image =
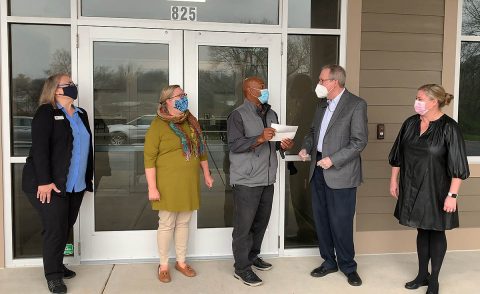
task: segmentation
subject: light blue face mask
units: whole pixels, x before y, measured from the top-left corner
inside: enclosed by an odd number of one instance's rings
[[[184,96],[180,99],[175,101],[175,105],[174,107],[179,110],[179,111],[184,112],[188,109],[188,98],[185,96]]]
[[[264,104],[268,103],[269,96],[269,92],[268,89],[264,89],[260,90],[260,96],[258,98],[261,103]]]

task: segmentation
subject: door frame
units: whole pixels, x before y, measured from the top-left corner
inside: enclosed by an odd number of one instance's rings
[[[95,232],[95,214],[93,193],[86,192],[84,198],[79,215],[80,235],[76,248],[81,247],[80,258],[81,262],[99,261],[106,260],[110,261],[121,260],[137,260],[157,258],[156,239],[156,231],[145,230],[129,231],[115,231]],[[156,30],[139,28],[97,27],[88,27],[80,26],[78,31],[80,46],[78,50],[78,59],[80,60],[78,68],[79,98],[79,106],[84,107],[89,114],[89,124],[94,127],[93,74],[93,42],[101,41],[110,42],[118,42],[168,44],[174,47],[183,48],[182,30]],[[183,52],[169,50],[169,82],[176,84],[183,84]],[[124,255],[125,247],[134,254]],[[122,246],[107,246],[107,244],[118,245]],[[132,241],[141,239],[140,243]]]
[[[257,47],[268,48],[268,79],[267,83],[271,98],[269,102],[280,117],[281,113],[281,59],[282,47],[280,34],[233,33],[229,32],[195,31],[184,31],[184,44],[186,47],[192,44],[189,50],[185,49],[185,57],[184,61],[188,68],[185,68],[184,77],[185,75],[184,90],[192,96],[197,98],[191,100],[190,110],[194,116],[198,117],[198,105],[199,101],[198,92],[198,66],[199,46],[253,47]],[[231,236],[233,229],[232,227],[220,228],[197,229],[197,212],[195,212],[191,222],[191,228],[189,249],[189,253],[194,256],[206,257],[207,256],[232,256],[231,247]],[[272,208],[272,212],[267,230],[262,245],[262,254],[278,256],[280,245],[280,218],[281,214],[280,209],[280,176],[278,176],[274,188],[274,196]],[[210,245],[202,242],[202,240],[215,240],[219,235],[229,240],[227,249],[223,248],[218,248],[217,254]],[[279,167],[277,167],[277,175],[279,175]]]
[[[190,108],[193,115],[198,116],[198,99],[191,99],[198,96],[198,46],[205,45],[216,46],[265,47],[269,49],[268,70],[268,85],[277,86],[270,88],[270,93],[272,107],[281,117],[281,57],[282,46],[280,34],[232,33],[204,31],[191,31],[137,28],[102,27],[78,26],[79,40],[78,56],[79,64],[78,68],[79,98],[79,106],[84,107],[89,114],[90,125],[94,126],[93,77],[93,42],[99,41],[114,42],[168,43],[174,48],[182,48],[182,50],[169,50],[169,83],[183,85],[186,92],[190,93]],[[75,248],[82,248],[78,252],[81,263],[99,262],[103,261],[110,262],[126,260],[150,260],[157,259],[156,231],[152,230],[95,232],[94,215],[94,197],[92,193],[86,192],[79,216],[80,233]],[[197,229],[196,211],[190,225],[190,232],[188,256],[199,258],[211,256],[232,256],[230,236],[233,228],[219,228]],[[282,213],[280,209],[281,196],[280,182],[280,163],[277,172],[278,176],[275,185],[274,201],[269,225],[261,250],[267,255],[280,255],[280,238],[282,229],[280,220]],[[223,247],[223,251],[212,250],[209,245],[201,242],[201,240],[218,240],[219,233],[227,241],[228,247]],[[107,244],[121,244],[121,248],[117,250]],[[126,251],[140,254],[121,254]],[[141,245],[133,240],[142,240]],[[188,64],[189,68],[185,69],[184,64]]]

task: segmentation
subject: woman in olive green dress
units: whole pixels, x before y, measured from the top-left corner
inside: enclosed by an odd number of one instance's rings
[[[190,278],[197,274],[190,265],[185,263],[185,257],[187,249],[189,223],[193,212],[199,208],[200,184],[199,169],[202,168],[206,186],[211,188],[213,184],[213,179],[210,174],[208,166],[205,141],[197,119],[188,110],[188,101],[187,94],[177,85],[166,86],[162,91],[156,117],[152,122],[145,138],[144,155],[145,170],[148,186],[148,197],[152,204],[152,208],[159,211],[159,225],[157,233],[157,237],[160,260],[158,276],[161,282],[171,282],[168,266],[168,256],[170,244],[174,236],[177,263],[174,268]]]

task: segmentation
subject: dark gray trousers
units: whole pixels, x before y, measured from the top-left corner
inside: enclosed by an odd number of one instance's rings
[[[234,214],[233,220],[232,247],[235,262],[234,267],[236,272],[242,272],[251,269],[252,262],[259,254],[264,236],[271,214],[274,190],[274,185],[254,187],[249,187],[241,185],[234,185],[233,190]]]

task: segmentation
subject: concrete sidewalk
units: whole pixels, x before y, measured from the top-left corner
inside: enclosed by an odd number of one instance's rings
[[[217,293],[221,294],[252,293],[270,293],[274,294],[293,293],[377,293],[381,294],[396,293],[426,293],[426,286],[415,290],[404,289],[404,283],[414,278],[417,271],[417,261],[416,254],[397,254],[393,255],[366,255],[357,257],[358,271],[363,280],[363,286],[353,287],[348,284],[344,275],[339,272],[320,278],[314,278],[309,275],[310,271],[321,263],[320,257],[288,257],[267,259],[275,266],[272,270],[257,273],[264,281],[263,286],[251,287],[244,285],[233,277],[232,260],[193,261],[189,263],[198,271],[198,276],[194,278],[185,277],[171,267],[172,282],[167,284],[160,283],[156,276],[157,264],[82,265],[69,267],[78,273],[76,278],[65,281],[70,293],[179,293]],[[480,251],[473,252],[448,252],[440,276],[440,293],[457,294],[480,293]],[[43,275],[42,268],[15,268],[0,270],[0,293],[49,293]]]

